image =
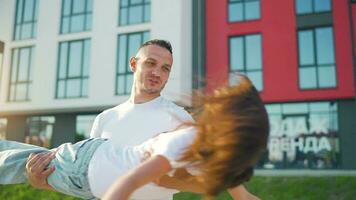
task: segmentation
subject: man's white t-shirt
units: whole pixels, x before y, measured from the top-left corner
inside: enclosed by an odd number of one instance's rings
[[[121,173],[130,170],[126,167],[137,165],[138,160],[131,155],[127,149],[140,144],[161,133],[176,130],[183,122],[193,122],[192,117],[181,107],[161,97],[158,97],[150,101],[142,104],[133,104],[130,100],[113,108],[107,110],[98,115],[93,125],[91,133],[91,137],[97,137],[108,138],[109,145],[101,145],[94,154],[89,164],[88,173],[89,184],[94,196],[101,197],[105,192]],[[173,199],[173,194],[178,191],[156,186],[153,184],[149,184],[135,192],[132,196],[133,199],[160,200],[166,200]],[[119,161],[127,163],[127,165],[121,165]]]

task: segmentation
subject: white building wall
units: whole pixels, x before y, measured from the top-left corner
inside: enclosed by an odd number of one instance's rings
[[[29,113],[34,114],[57,112],[67,112],[99,110],[98,108],[114,106],[126,100],[129,96],[115,96],[115,84],[117,45],[117,34],[141,31],[150,31],[150,38],[168,39],[172,44],[174,59],[173,69],[168,83],[163,93],[165,97],[188,106],[190,102],[187,97],[191,93],[192,61],[192,0],[151,0],[151,19],[149,23],[118,27],[119,0],[94,0],[93,9],[93,22],[91,31],[59,35],[61,0],[39,1],[37,36],[34,40],[12,41],[13,26],[15,18],[15,0],[0,0],[0,40],[5,42],[2,77],[0,77],[0,115]],[[84,38],[91,38],[91,47],[89,85],[88,98],[62,99],[55,99],[58,52],[59,42]],[[28,46],[35,45],[32,70],[33,75],[30,102],[7,102],[11,59],[11,49],[17,47]]]

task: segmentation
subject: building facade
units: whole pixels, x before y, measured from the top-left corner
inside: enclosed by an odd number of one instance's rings
[[[231,84],[235,82],[236,73],[244,73],[252,80],[259,91],[266,105],[269,115],[271,128],[268,151],[260,164],[260,168],[271,169],[299,168],[310,169],[356,169],[356,161],[352,153],[355,152],[356,132],[353,126],[356,121],[355,86],[355,61],[356,5],[354,1],[344,0],[281,0],[270,1],[256,0],[229,0],[223,1],[205,0],[205,41],[206,51],[205,58],[206,82],[208,90],[227,82]]]
[[[174,65],[169,82],[164,91],[165,96],[184,106],[191,106],[190,97],[192,90],[205,88],[208,92],[221,85],[236,83],[236,73],[245,74],[252,80],[265,102],[271,124],[271,129],[268,150],[258,166],[263,169],[356,169],[356,160],[353,155],[356,150],[356,132],[353,127],[356,121],[355,87],[356,51],[356,0],[198,0],[186,0],[182,1],[168,0],[109,0],[105,1],[87,0],[53,0],[49,1],[29,0],[0,0],[0,76],[0,137],[39,144],[45,146],[55,146],[61,143],[85,137],[95,116],[104,109],[114,106],[126,100],[130,92],[132,74],[128,68],[128,59],[142,42],[150,38],[162,38],[172,41],[174,56]]]
[[[129,96],[133,77],[128,64],[129,58],[135,55],[137,49],[143,41],[153,38],[162,38],[170,41],[173,47],[174,63],[169,81],[163,93],[168,98],[180,104],[188,105],[187,97],[191,91],[191,79],[185,79],[192,76],[191,67],[191,28],[192,5],[190,1],[158,0],[109,0],[105,1],[85,0],[52,0],[48,1],[32,0],[0,0],[0,57],[2,65],[0,69],[0,137],[20,141],[25,141],[46,146],[54,146],[69,141],[74,141],[75,137],[82,138],[85,131],[87,135],[95,115],[126,100]]]

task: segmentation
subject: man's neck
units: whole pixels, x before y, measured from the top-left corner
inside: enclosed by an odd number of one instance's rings
[[[159,93],[155,94],[150,94],[136,93],[132,93],[130,97],[131,102],[133,102],[135,104],[139,104],[148,102],[160,96],[160,94]]]

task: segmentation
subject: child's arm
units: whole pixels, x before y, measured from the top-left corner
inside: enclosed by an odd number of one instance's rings
[[[162,156],[158,155],[154,156],[143,163],[133,170],[131,170],[128,174],[124,176],[119,178],[110,188],[104,195],[103,200],[112,200],[116,199],[121,200],[127,200],[134,191],[144,185],[166,174],[171,170],[171,166],[168,160]]]

